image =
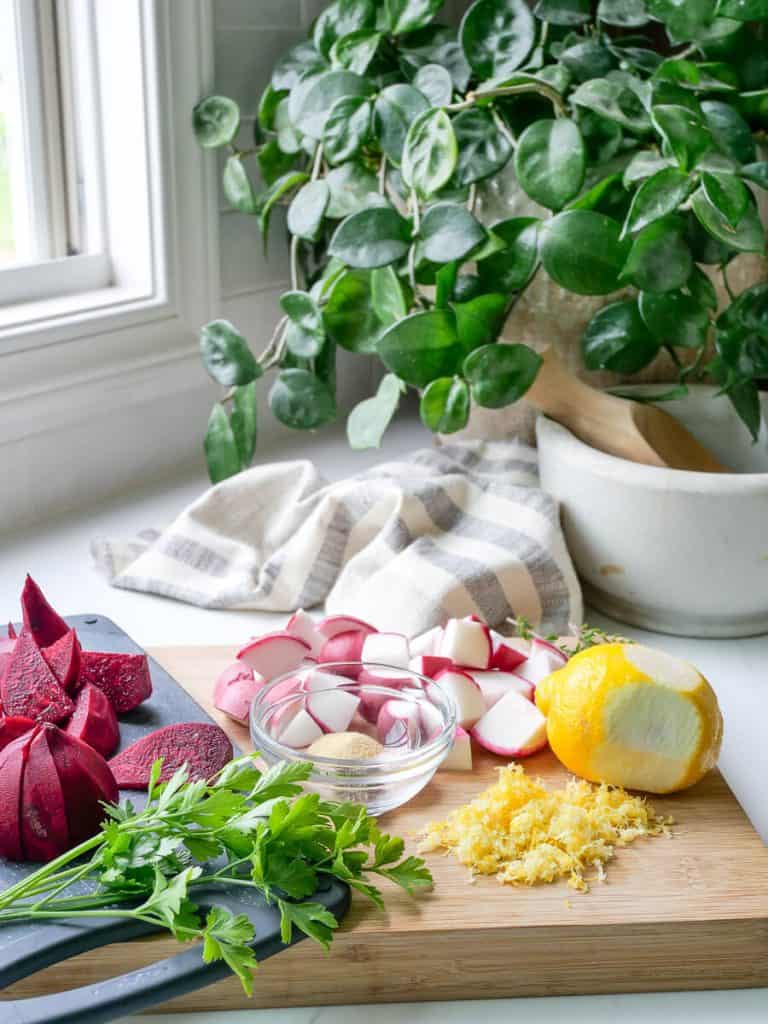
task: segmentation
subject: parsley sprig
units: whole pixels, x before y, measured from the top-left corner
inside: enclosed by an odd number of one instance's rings
[[[337,877],[382,906],[384,897],[371,878],[385,878],[413,894],[432,885],[432,877],[422,858],[405,857],[403,840],[382,833],[363,806],[322,801],[318,794],[303,792],[302,784],[311,774],[311,764],[279,763],[262,772],[254,764],[255,754],[233,760],[212,781],[191,781],[184,766],[165,784],[158,783],[162,761],[153,764],[146,806],[138,811],[129,803],[109,806],[101,831],[0,893],[0,923],[35,920],[124,917],[143,921],[171,932],[180,942],[201,941],[204,962],[223,960],[237,976],[250,996],[256,960],[251,945],[256,937],[249,918],[215,905],[216,888],[243,886],[256,890],[280,911],[283,942],[290,942],[294,928],[328,948],[338,922],[322,904],[308,901],[323,876]],[[195,897],[211,908],[204,912]],[[81,882],[90,883],[83,895]]]

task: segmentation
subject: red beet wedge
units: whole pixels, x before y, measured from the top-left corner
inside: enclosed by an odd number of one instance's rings
[[[179,767],[186,763],[191,779],[209,779],[219,771],[231,760],[233,753],[232,746],[227,736],[219,726],[211,723],[196,723],[192,722],[169,725],[139,739],[113,758],[108,764],[120,789],[147,789],[152,764],[159,758],[163,759],[161,781],[167,781]]]
[[[64,727],[66,733],[86,743],[104,757],[109,757],[118,745],[119,737],[119,728],[115,712],[107,696],[98,688],[90,684],[85,684],[77,692],[73,714]],[[2,734],[0,730],[0,743],[2,743]]]
[[[42,649],[43,656],[62,687],[69,692],[75,688],[79,677],[81,648],[75,630],[71,629],[50,646]]]
[[[103,691],[109,699],[116,713],[121,714],[132,710],[149,697],[152,692],[152,686],[148,662],[146,655],[103,652],[81,651],[79,680],[81,685],[91,684]]]
[[[21,598],[23,621],[24,626],[32,632],[39,646],[48,647],[52,645],[64,635],[70,628],[67,624],[48,602],[39,586],[31,577],[27,575]]]
[[[71,843],[62,788],[49,745],[47,731],[40,728],[35,730],[29,744],[27,760],[23,775],[21,805],[20,810],[22,845],[26,859],[36,861],[49,861],[71,847]]]
[[[34,729],[37,723],[33,720],[25,717],[17,716],[4,716],[0,718],[0,751],[20,737]]]
[[[89,745],[53,726],[41,726],[47,733],[48,746],[51,752],[62,791],[71,844],[76,844],[95,834],[104,816],[104,811],[101,802],[114,803],[118,800],[118,789],[112,773],[103,757]]]
[[[57,722],[70,716],[75,706],[58,682],[43,656],[31,632],[25,627],[20,633],[0,684],[0,702],[6,715],[29,717],[41,721]]]
[[[12,622],[9,622],[7,628],[7,635],[9,639],[17,639],[17,634],[15,628]]]
[[[15,861],[25,860],[21,837],[21,804],[23,780],[29,745],[34,733],[30,732],[12,741],[0,751],[0,856]]]

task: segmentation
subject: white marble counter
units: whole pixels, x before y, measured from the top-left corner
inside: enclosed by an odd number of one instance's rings
[[[163,526],[206,485],[202,475],[169,480],[163,487],[136,492],[31,530],[0,535],[0,610],[5,618],[18,617],[18,594],[26,571],[38,579],[62,614],[95,611],[113,618],[143,646],[191,643],[237,643],[245,636],[273,625],[281,617],[251,612],[212,612],[153,597],[112,589],[92,566],[88,544],[95,535],[130,536],[146,526]],[[768,990],[631,996],[503,1000],[487,1003],[418,1004],[365,1007],[367,1024],[392,1024],[405,1020],[417,1024],[469,1024],[481,1017],[490,1024],[508,1020],[512,1014],[532,1024],[548,1024],[567,1019],[573,1024],[621,1021],[625,1024],[661,1019],[670,1024],[695,1016],[699,1024],[763,1024],[768,1018]],[[699,641],[657,636],[611,624],[612,628],[685,655],[703,670],[718,691],[726,722],[721,769],[764,840],[768,841],[768,800],[764,797],[768,770],[768,636],[737,641]],[[360,1019],[361,1008],[317,1009],[141,1017],[142,1024],[331,1024],[352,1024]],[[384,452],[350,453],[341,434],[326,438],[311,451],[328,478],[339,478],[388,457],[428,443],[425,434],[402,422],[391,431]],[[297,458],[296,452],[287,450],[271,452],[274,458]],[[608,620],[589,615],[594,624],[608,624]]]

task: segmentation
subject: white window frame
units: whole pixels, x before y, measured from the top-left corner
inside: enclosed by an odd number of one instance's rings
[[[210,0],[125,0],[103,3],[98,0],[94,6],[100,89],[98,108],[103,140],[105,196],[104,201],[113,284],[43,301],[17,304],[0,309],[0,446],[21,442],[36,433],[62,432],[68,425],[108,415],[118,400],[122,408],[199,386],[202,375],[199,365],[197,338],[200,325],[213,317],[219,301],[216,158],[199,150],[191,129],[191,109],[213,84],[212,19]],[[73,273],[71,257],[60,260],[59,274]]]

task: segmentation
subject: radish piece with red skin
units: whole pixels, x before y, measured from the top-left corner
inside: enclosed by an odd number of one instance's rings
[[[261,678],[256,678],[252,669],[242,661],[236,661],[229,666],[219,675],[214,686],[214,706],[236,721],[247,725],[251,704],[258,690],[265,684]]]
[[[326,690],[342,686],[350,686],[350,679],[346,675],[320,671],[322,670],[314,670],[306,674],[301,687],[304,691],[309,693],[321,690]]]
[[[326,638],[318,631],[315,621],[304,609],[299,609],[289,618],[284,630],[290,635],[302,640],[309,646],[311,658],[317,659]]]
[[[447,658],[455,665],[465,668],[488,669],[492,655],[492,644],[490,631],[485,624],[466,619],[450,619],[445,628],[437,654]]]
[[[21,716],[2,716],[0,719],[0,752],[5,747],[27,733],[35,729],[37,723],[33,720],[29,718]]]
[[[453,746],[450,751],[439,767],[438,771],[471,771],[473,767],[470,736],[468,732],[458,725],[455,730]]]
[[[40,728],[46,732],[48,745],[61,786],[69,833],[70,845],[75,845],[96,834],[105,815],[102,803],[116,803],[119,797],[118,788],[110,768],[100,753],[88,744],[54,726],[44,725]]]
[[[70,627],[48,602],[41,589],[31,577],[27,574],[21,597],[23,624],[32,634],[40,647],[47,647],[53,644],[69,631]]]
[[[327,640],[341,633],[348,632],[361,632],[368,634],[377,632],[375,628],[366,622],[353,616],[341,615],[330,615],[319,621],[316,626],[317,632]]]
[[[134,654],[86,651],[81,651],[80,685],[91,684],[102,690],[110,700],[116,713],[122,714],[132,710],[152,695],[152,685],[147,656],[143,654]]]
[[[120,789],[147,789],[153,762],[159,758],[163,759],[160,781],[166,781],[186,762],[190,780],[208,780],[218,772],[231,760],[233,752],[231,742],[220,727],[212,723],[187,722],[168,725],[142,737],[113,758],[108,764]]]
[[[535,693],[535,686],[515,673],[510,673],[494,670],[492,671],[475,671],[471,673],[473,678],[480,688],[488,710],[511,690],[515,690],[527,699],[533,701]]]
[[[304,749],[323,735],[323,730],[305,708],[300,706],[280,732],[278,736],[279,742],[294,749]]]
[[[67,819],[63,790],[49,745],[47,731],[40,725],[33,733],[29,744],[26,763],[23,774],[20,810],[22,846],[26,860],[47,862],[72,847]]]
[[[409,662],[409,668],[414,672],[420,675],[432,678],[439,672],[445,669],[449,669],[455,667],[451,661],[447,658],[435,655],[420,655],[422,656],[412,657]]]
[[[71,692],[76,688],[79,679],[81,656],[81,647],[75,630],[71,629],[52,645],[41,649],[41,653],[60,684],[65,690]]]
[[[99,688],[87,683],[81,687],[76,695],[73,713],[63,728],[67,734],[89,745],[103,757],[109,757],[115,750],[119,742],[119,727],[115,712],[107,696]]]
[[[325,733],[346,732],[360,704],[360,698],[342,689],[334,688],[309,693],[306,699],[306,710]]]
[[[443,724],[443,718],[441,713],[435,705],[429,701],[419,698],[418,703],[421,728],[425,736],[430,740],[436,738],[442,730]],[[419,691],[412,696],[417,696],[423,698],[424,691]],[[409,696],[408,691],[403,689],[403,696]]]
[[[378,740],[386,746],[405,745],[409,747],[415,746],[420,738],[420,718],[418,705],[413,701],[402,699],[387,699],[381,707],[376,722]]]
[[[320,652],[319,663],[348,663],[348,667],[338,668],[336,671],[355,680],[359,674],[363,647],[367,634],[360,630],[350,630],[336,634],[325,642]]]
[[[470,674],[461,670],[453,669],[440,672],[435,678],[434,682],[453,702],[456,708],[456,718],[457,724],[466,729],[470,727],[484,715],[486,711],[485,704],[481,690]]]
[[[546,720],[537,706],[515,691],[510,691],[487,712],[475,725],[471,732],[473,739],[490,752],[505,757],[526,757],[541,750],[547,745]]]
[[[569,659],[564,653],[544,639],[535,636],[531,642],[531,651],[525,662],[516,669],[517,673],[530,682],[535,686],[550,674],[564,666]]]
[[[258,637],[250,641],[238,651],[236,657],[251,667],[254,672],[266,680],[271,680],[298,668],[310,651],[309,645],[302,640],[285,632],[275,632]]]
[[[24,771],[30,743],[33,737],[33,731],[21,735],[0,750],[0,856],[13,861],[21,861],[25,860],[21,835],[21,816],[20,812]]]
[[[392,698],[392,694],[385,690],[398,690],[413,683],[413,676],[410,671],[398,669],[391,669],[370,667],[363,669],[360,673],[358,681],[361,687],[360,696],[360,712],[371,724],[376,722],[382,706],[387,700]],[[365,687],[375,687],[384,689],[365,689]]]
[[[40,721],[60,721],[70,716],[74,708],[73,702],[60,685],[44,658],[31,632],[25,627],[16,641],[14,649],[0,683],[0,698],[5,714],[30,718]]]
[[[494,646],[491,661],[491,668],[509,672],[513,672],[526,661],[527,655],[520,650],[513,646],[503,640],[496,640],[494,637]]]
[[[365,662],[371,662],[400,669],[407,669],[410,658],[409,644],[406,636],[398,633],[374,633],[366,636],[363,644],[361,660]]]
[[[409,646],[412,657],[427,655],[436,655],[443,630],[441,626],[436,626],[414,637],[409,640]]]

